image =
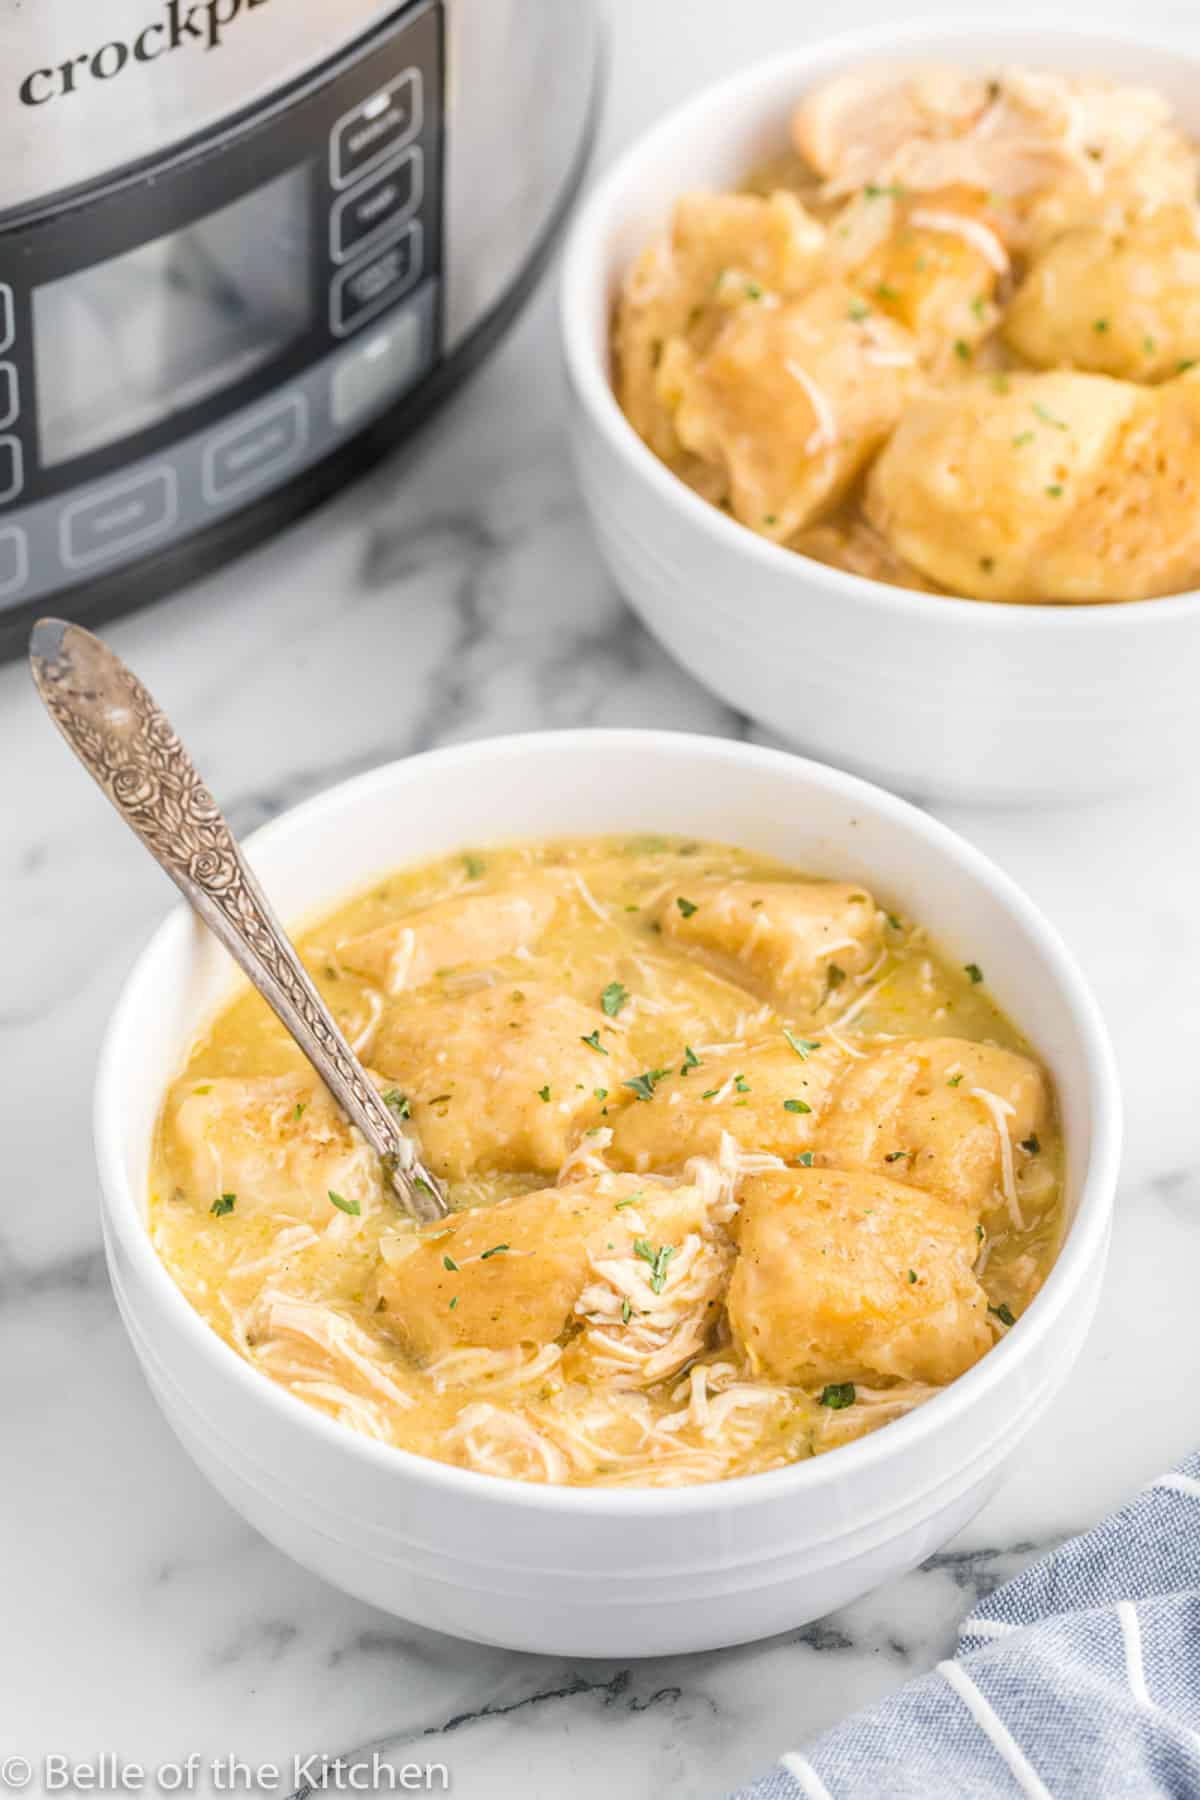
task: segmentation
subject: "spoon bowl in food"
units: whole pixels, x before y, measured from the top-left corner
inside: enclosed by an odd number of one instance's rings
[[[1193,369],[1195,233],[1187,206],[1164,206],[1110,246],[1104,193],[1079,217],[965,186],[951,160],[945,189],[928,194],[905,185],[914,155],[831,163],[796,177],[794,141],[822,150],[830,119],[798,126],[798,107],[862,73],[943,66],[982,95],[1014,69],[1052,80],[1095,75],[1160,97],[1181,144],[1200,138],[1200,63],[1178,48],[1083,27],[936,22],[868,31],[787,52],[711,87],[659,122],[603,176],[572,228],[560,305],[578,470],[600,546],[622,591],[672,653],[727,701],[803,749],[912,793],[999,802],[1068,799],[1154,782],[1194,758],[1200,739],[1189,674],[1200,638],[1198,517],[1200,373]],[[694,266],[699,286],[675,319],[656,294]],[[756,223],[726,209],[748,183],[770,199]],[[1085,146],[1075,149],[1083,190],[1098,167]],[[1154,270],[1174,267],[1182,285],[1164,296]],[[1176,224],[1188,242],[1159,255]]]
[[[517,1479],[380,1440],[328,1411],[327,1393],[290,1391],[171,1277],[161,1195],[153,1202],[164,1098],[227,1009],[234,986],[224,955],[182,909],[165,923],[134,969],[109,1028],[97,1084],[96,1124],[106,1246],[117,1301],[153,1392],[185,1447],[223,1495],[274,1542],[325,1578],[396,1615],[469,1638],[543,1652],[619,1656],[692,1650],[747,1640],[823,1614],[927,1556],[970,1517],[1019,1462],[1021,1441],[1068,1377],[1100,1293],[1118,1151],[1119,1101],[1105,1029],[1070,957],[1039,913],[998,871],[954,835],[905,804],[854,779],[779,752],[673,734],[582,731],[461,746],[380,769],[301,806],[250,841],[250,862],[300,936],[398,868],[469,856],[472,869],[506,845],[583,837],[725,844],[838,884],[839,903],[855,918],[864,896],[898,921],[922,920],[934,957],[1009,1019],[1052,1084],[1063,1152],[1061,1244],[1012,1326],[999,1305],[995,1342],[942,1391],[864,1436],[781,1467],[666,1485],[596,1485],[551,1470]],[[389,1275],[389,1306],[436,1300],[421,1316],[444,1336],[485,1277],[527,1247],[506,1231],[405,1277],[403,1256]],[[753,1175],[758,1257],[774,1184],[804,1184],[816,1174],[802,1150]],[[636,1133],[608,1199],[615,1227],[656,1178],[641,1169]],[[656,1087],[687,1087],[677,1073],[620,1071],[632,1084],[620,1116],[643,1126]],[[648,1292],[672,1291],[666,1226],[635,1254]],[[704,925],[707,890],[657,897],[677,912],[680,936]],[[740,1068],[698,1105],[756,1101]],[[767,1313],[745,1278],[733,1306],[746,1336]],[[797,1084],[820,1059],[817,1028],[792,1053]],[[835,950],[848,990],[868,974],[851,944]],[[620,1018],[597,995],[599,1041],[615,1051]],[[864,1049],[840,1003],[823,1015],[861,1058]],[[215,1236],[241,1217],[204,1208],[197,1229]],[[847,1382],[834,1381],[823,1407],[844,1421]],[[969,1072],[955,1059],[940,1070],[947,1089]],[[788,1131],[805,1127],[804,1112],[779,1104]],[[886,1201],[895,1194],[894,1158],[877,1184]],[[483,1206],[450,1223],[458,1231],[489,1217]],[[925,1273],[906,1252],[915,1302]],[[764,1350],[764,1380],[787,1378]],[[360,1223],[325,1207],[340,1232]],[[1042,1150],[1031,1131],[1016,1160]],[[927,1218],[942,1217],[942,1201],[926,1195]]]

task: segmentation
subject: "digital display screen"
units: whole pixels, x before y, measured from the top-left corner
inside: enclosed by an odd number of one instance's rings
[[[314,315],[309,168],[302,165],[178,231],[36,289],[33,296],[37,415],[43,466],[54,466],[139,432],[242,381],[310,330]]]

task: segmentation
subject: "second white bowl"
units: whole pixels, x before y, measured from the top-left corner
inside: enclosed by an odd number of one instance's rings
[[[786,143],[789,115],[807,88],[864,60],[946,61],[977,69],[1011,64],[1102,73],[1162,89],[1193,136],[1200,137],[1200,55],[1111,33],[1029,23],[959,25],[943,20],[840,37],[777,56],[699,94],[635,144],[597,186],[572,228],[560,296],[574,444],[585,502],[615,580],[651,629],[687,669],[734,706],[812,753],[912,794],[998,802],[1067,798],[1157,782],[1200,754],[1195,672],[1200,660],[1200,594],[1109,606],[1019,606],[958,600],[910,592],[832,569],[773,545],[703,501],[656,459],[625,420],[612,391],[608,348],[612,309],[620,279],[646,240],[664,228],[683,190],[736,186],[754,164]]]

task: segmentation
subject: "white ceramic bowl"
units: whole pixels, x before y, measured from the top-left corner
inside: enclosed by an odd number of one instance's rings
[[[1088,28],[999,22],[976,25],[946,21],[886,27],[785,52],[711,87],[668,116],[630,149],[594,189],[569,237],[561,291],[561,317],[571,400],[572,433],[583,493],[605,557],[625,596],[674,656],[725,700],[806,750],[909,793],[993,801],[1068,798],[1163,780],[1163,772],[1194,763],[1200,746],[1194,674],[1200,662],[1200,593],[1112,606],[1020,606],[963,601],[905,591],[823,566],[767,542],[699,498],[660,463],[624,419],[611,390],[608,344],[611,311],[620,278],[643,245],[663,228],[681,191],[734,186],[757,161],[786,143],[788,118],[803,92],[838,71],[869,59],[944,60],[979,69],[1009,64],[1104,73],[1157,86],[1170,97],[1193,134],[1200,137],[1200,56],[1177,43],[1157,45]]]
[[[1001,1005],[1018,1020],[1057,1076],[1068,1148],[1070,1230],[1056,1267],[1025,1317],[979,1365],[928,1405],[865,1440],[785,1470],[680,1490],[576,1490],[529,1485],[445,1466],[355,1435],[268,1381],[207,1328],[170,1279],[149,1242],[144,1218],[152,1135],[164,1088],[236,980],[227,957],[184,908],[170,915],[132,970],[107,1034],[97,1081],[96,1130],[107,1254],[119,1307],[154,1394],[187,1450],[221,1493],[272,1541],[333,1583],[397,1615],[468,1638],[548,1653],[619,1656],[688,1651],[751,1639],[821,1615],[928,1556],[974,1513],[1013,1464],[1019,1443],[1070,1371],[1098,1299],[1118,1159],[1119,1095],[1103,1024],[1074,963],[1050,927],[1004,875],[948,830],[887,793],[782,752],[669,733],[583,731],[477,742],[390,765],[315,798],[254,835],[250,860],[286,919],[310,917],[393,866],[460,848],[556,834],[665,830],[734,841],[814,871],[870,884],[885,904],[926,921],[952,960],[980,962]]]

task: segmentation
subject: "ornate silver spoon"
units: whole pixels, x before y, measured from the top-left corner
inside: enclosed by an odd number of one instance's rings
[[[233,834],[167,718],[135,676],[102,641],[80,627],[50,617],[35,624],[29,644],[32,673],[41,698],[65,739],[123,818],[277,1014],[346,1115],[380,1158],[393,1190],[408,1213],[422,1224],[443,1217],[448,1209],[439,1184],[418,1159],[414,1147],[373,1086],[310,979],[246,863]]]

